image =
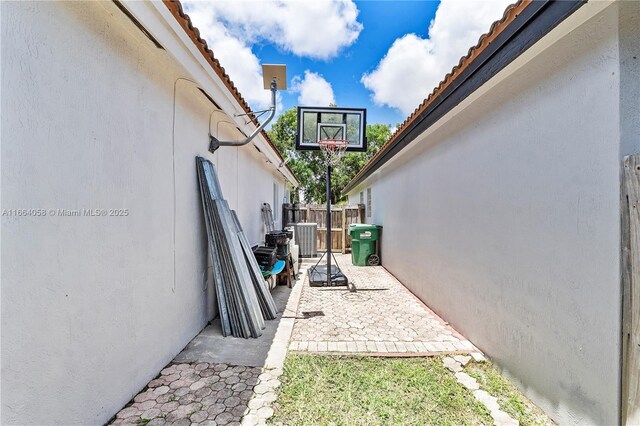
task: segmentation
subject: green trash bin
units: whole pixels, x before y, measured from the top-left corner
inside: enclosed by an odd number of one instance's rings
[[[378,265],[380,262],[377,246],[380,236],[380,231],[382,227],[378,225],[364,224],[351,224],[349,228],[349,233],[351,237],[351,251],[352,263],[357,266]]]

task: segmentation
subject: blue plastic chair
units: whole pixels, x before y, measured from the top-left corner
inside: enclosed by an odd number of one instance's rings
[[[274,265],[274,266],[271,272],[272,275],[277,275],[283,271],[286,265],[286,264],[285,260],[278,260]]]

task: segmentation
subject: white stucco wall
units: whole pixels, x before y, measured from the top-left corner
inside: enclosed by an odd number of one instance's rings
[[[2,143],[1,147],[2,209],[129,209],[127,217],[2,217],[1,253],[2,315],[1,346],[2,424],[101,424],[108,420],[196,335],[216,312],[212,284],[207,275],[207,245],[195,168],[195,155],[202,155],[216,163],[225,196],[238,212],[248,237],[256,244],[262,240],[261,203],[273,201],[273,182],[284,195],[284,178],[253,145],[237,148],[222,148],[213,156],[208,151],[209,120],[213,107],[193,83],[177,79],[190,76],[166,51],[158,49],[110,2],[2,3]],[[219,136],[236,136],[221,128]],[[212,128],[219,131],[214,118]]]
[[[382,264],[422,300],[482,349],[537,403],[560,424],[617,424],[619,412],[620,302],[620,257],[619,179],[621,156],[640,149],[637,135],[627,138],[628,143],[621,150],[621,61],[631,60],[620,56],[618,6],[611,6],[576,29],[569,19],[546,38],[547,47],[527,63],[504,69],[492,89],[452,112],[437,129],[430,130],[350,193],[350,202],[359,199],[359,191],[372,187],[373,215],[368,221],[383,225]],[[626,48],[639,40],[637,20],[625,23]],[[639,87],[627,76],[625,90]],[[557,32],[567,33],[555,42]],[[623,122],[630,128],[638,121]]]

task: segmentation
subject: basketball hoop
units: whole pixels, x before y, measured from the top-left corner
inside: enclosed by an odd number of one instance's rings
[[[349,145],[349,141],[344,139],[323,139],[318,141],[319,148],[324,153],[327,164],[332,166],[336,166]]]
[[[322,151],[326,168],[326,249],[315,265],[309,268],[308,273],[310,286],[323,286],[348,285],[349,280],[341,271],[332,253],[331,173],[334,166],[338,166],[345,152],[367,152],[366,123],[366,108],[311,107],[297,107],[296,151]],[[326,258],[326,266],[318,266]]]

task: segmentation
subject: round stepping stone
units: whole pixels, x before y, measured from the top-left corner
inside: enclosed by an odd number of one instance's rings
[[[247,414],[242,420],[242,425],[251,426],[255,426],[259,424],[260,420],[260,418],[255,414]]]
[[[156,399],[157,404],[161,405],[166,403],[169,402],[174,395],[171,393],[166,393],[166,394],[158,396]]]
[[[215,373],[215,371],[209,368],[206,369],[199,372],[199,375],[204,378],[205,377],[209,377],[214,375]]]
[[[202,421],[206,420],[209,414],[207,411],[198,411],[190,416],[190,418],[191,422],[196,423],[202,422]]]
[[[274,402],[277,398],[276,392],[270,391],[262,395],[261,398],[268,402]]]
[[[163,377],[161,378],[152,380],[148,385],[149,388],[157,388],[157,387],[165,385],[165,378]]]
[[[133,407],[128,407],[124,409],[117,413],[116,418],[123,419],[130,418],[128,417],[136,416],[140,415],[140,412],[137,408]]]
[[[258,377],[259,380],[260,378],[260,381],[266,381],[270,380],[274,378],[271,374],[271,373],[266,372],[261,374]]]
[[[261,408],[267,404],[266,400],[262,398],[254,398],[248,402],[248,407],[252,410],[256,410],[256,411]]]
[[[190,385],[190,389],[193,391],[196,391],[206,386],[206,382],[203,380],[199,380]]]
[[[227,385],[223,382],[217,382],[213,384],[209,387],[214,391],[219,391],[225,388],[226,386]]]
[[[233,384],[232,390],[235,392],[240,392],[244,391],[247,387],[244,383],[241,382],[234,385]]]
[[[229,369],[219,372],[219,376],[222,378],[226,378],[235,375],[235,373],[230,369]]]
[[[174,373],[177,371],[174,365],[171,366],[166,368],[161,371],[161,375],[169,375]]]
[[[187,393],[187,394],[183,396],[179,399],[179,403],[182,405],[187,405],[194,402],[196,398],[194,394],[192,393]]]
[[[149,400],[153,400],[155,399],[157,395],[152,392],[154,391],[150,390],[144,391],[146,392],[141,393],[134,397],[134,402],[136,402],[141,403]]]
[[[175,390],[174,395],[179,398],[189,393],[190,389],[187,387],[182,387]]]
[[[218,414],[215,419],[218,424],[227,425],[234,419],[234,417],[231,413],[227,412],[223,412],[219,414]]]
[[[281,384],[281,382],[280,381],[276,379],[272,379],[264,384],[274,389],[278,388]]]
[[[176,389],[188,386],[192,383],[190,383],[183,379],[179,379],[171,383],[169,386],[172,389]]]
[[[165,384],[169,384],[179,379],[180,379],[180,375],[178,373],[174,373],[166,376],[165,375],[163,379],[165,383]]]
[[[152,408],[157,404],[155,400],[151,400],[140,403],[136,403],[133,405],[137,407],[136,408],[142,412],[143,412]]]
[[[240,392],[239,396],[242,401],[248,401],[252,398],[253,394],[253,391],[251,390],[246,390],[241,392]]]
[[[234,416],[238,418],[242,418],[245,414],[249,412],[249,409],[246,407],[242,405],[238,405],[231,410],[231,412]]]
[[[225,406],[229,408],[231,408],[235,407],[239,404],[241,403],[240,398],[233,396],[231,396],[224,401]]]
[[[271,387],[265,384],[259,384],[255,386],[253,390],[256,394],[263,394],[271,390]]]
[[[173,411],[179,407],[179,405],[178,401],[171,401],[166,403],[159,407],[162,412],[166,414],[167,414]]]
[[[210,406],[215,404],[217,400],[217,396],[215,395],[210,395],[208,396],[203,398],[201,402],[204,406]]]
[[[150,420],[155,418],[161,415],[162,413],[160,409],[158,408],[153,408],[144,412],[141,416],[142,419],[145,419]]]
[[[229,385],[233,385],[237,383],[239,383],[240,380],[238,376],[230,376],[225,379],[225,383]]]
[[[257,411],[257,413],[258,417],[262,419],[267,419],[274,415],[274,410],[270,407],[266,406],[261,408]]]
[[[225,399],[230,397],[234,394],[233,393],[230,389],[226,388],[221,390],[216,394],[216,395],[218,399]]]
[[[218,403],[211,406],[207,409],[208,413],[216,416],[226,410],[226,406],[222,403]]]
[[[221,380],[219,376],[215,375],[207,377],[206,376],[205,380],[208,385],[219,382]]]
[[[212,392],[211,388],[207,387],[203,387],[203,388],[197,390],[195,393],[196,398],[199,399],[204,398],[211,394]]]
[[[159,387],[158,387],[153,390],[153,393],[159,396],[165,394],[170,390],[169,386],[164,385]]]

